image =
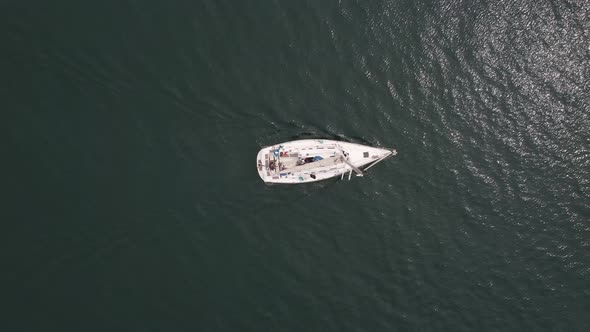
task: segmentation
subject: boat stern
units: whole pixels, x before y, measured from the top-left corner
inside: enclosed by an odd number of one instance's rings
[[[261,178],[264,182],[267,182],[267,177],[268,177],[272,176],[268,170],[268,156],[264,157],[266,153],[267,155],[269,150],[268,147],[264,147],[258,152],[256,160],[256,165],[258,173]]]

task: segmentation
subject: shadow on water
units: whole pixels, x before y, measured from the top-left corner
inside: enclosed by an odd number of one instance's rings
[[[290,136],[290,140],[313,139],[321,139],[341,141],[366,145],[375,145],[362,137],[356,136],[347,136],[343,134],[326,132],[320,133],[304,132],[299,134]]]

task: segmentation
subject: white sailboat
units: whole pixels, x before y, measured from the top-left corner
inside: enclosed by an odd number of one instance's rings
[[[257,167],[258,173],[264,182],[269,183],[298,184],[319,181],[339,176],[342,180],[347,172],[349,181],[354,171],[357,176],[363,176],[363,172],[379,162],[397,154],[397,150],[366,146],[360,144],[321,139],[306,139],[286,142],[262,148],[257,155]]]

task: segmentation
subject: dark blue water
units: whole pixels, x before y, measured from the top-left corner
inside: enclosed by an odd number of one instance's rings
[[[4,178],[2,304],[3,329],[11,331],[53,330],[230,331],[489,331],[586,331],[590,326],[590,3],[586,1],[244,1],[64,1],[40,3],[5,1],[0,5],[3,130],[7,135],[2,167]],[[376,166],[364,178],[297,186],[266,186],[257,176],[254,157],[262,146],[307,137],[326,137],[398,149],[398,156]]]

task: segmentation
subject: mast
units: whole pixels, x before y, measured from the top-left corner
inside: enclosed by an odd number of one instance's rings
[[[341,156],[343,161],[349,166],[351,167],[351,174],[353,169],[357,174],[357,176],[362,176],[364,175],[362,171],[354,165],[348,160],[348,153],[347,153],[343,150],[342,149],[340,145],[337,146],[341,149],[340,150]],[[349,178],[350,180],[351,175],[350,173]]]
[[[343,158],[343,160],[346,164],[352,168],[351,173],[353,169],[357,174],[357,176],[363,176],[363,172],[358,168],[348,161],[348,160],[347,156],[346,158]],[[349,178],[350,180],[350,175]]]
[[[385,156],[378,159],[371,164],[363,170],[367,170],[379,162],[380,162],[388,158],[397,154],[397,151],[395,150],[391,150],[391,152]]]

